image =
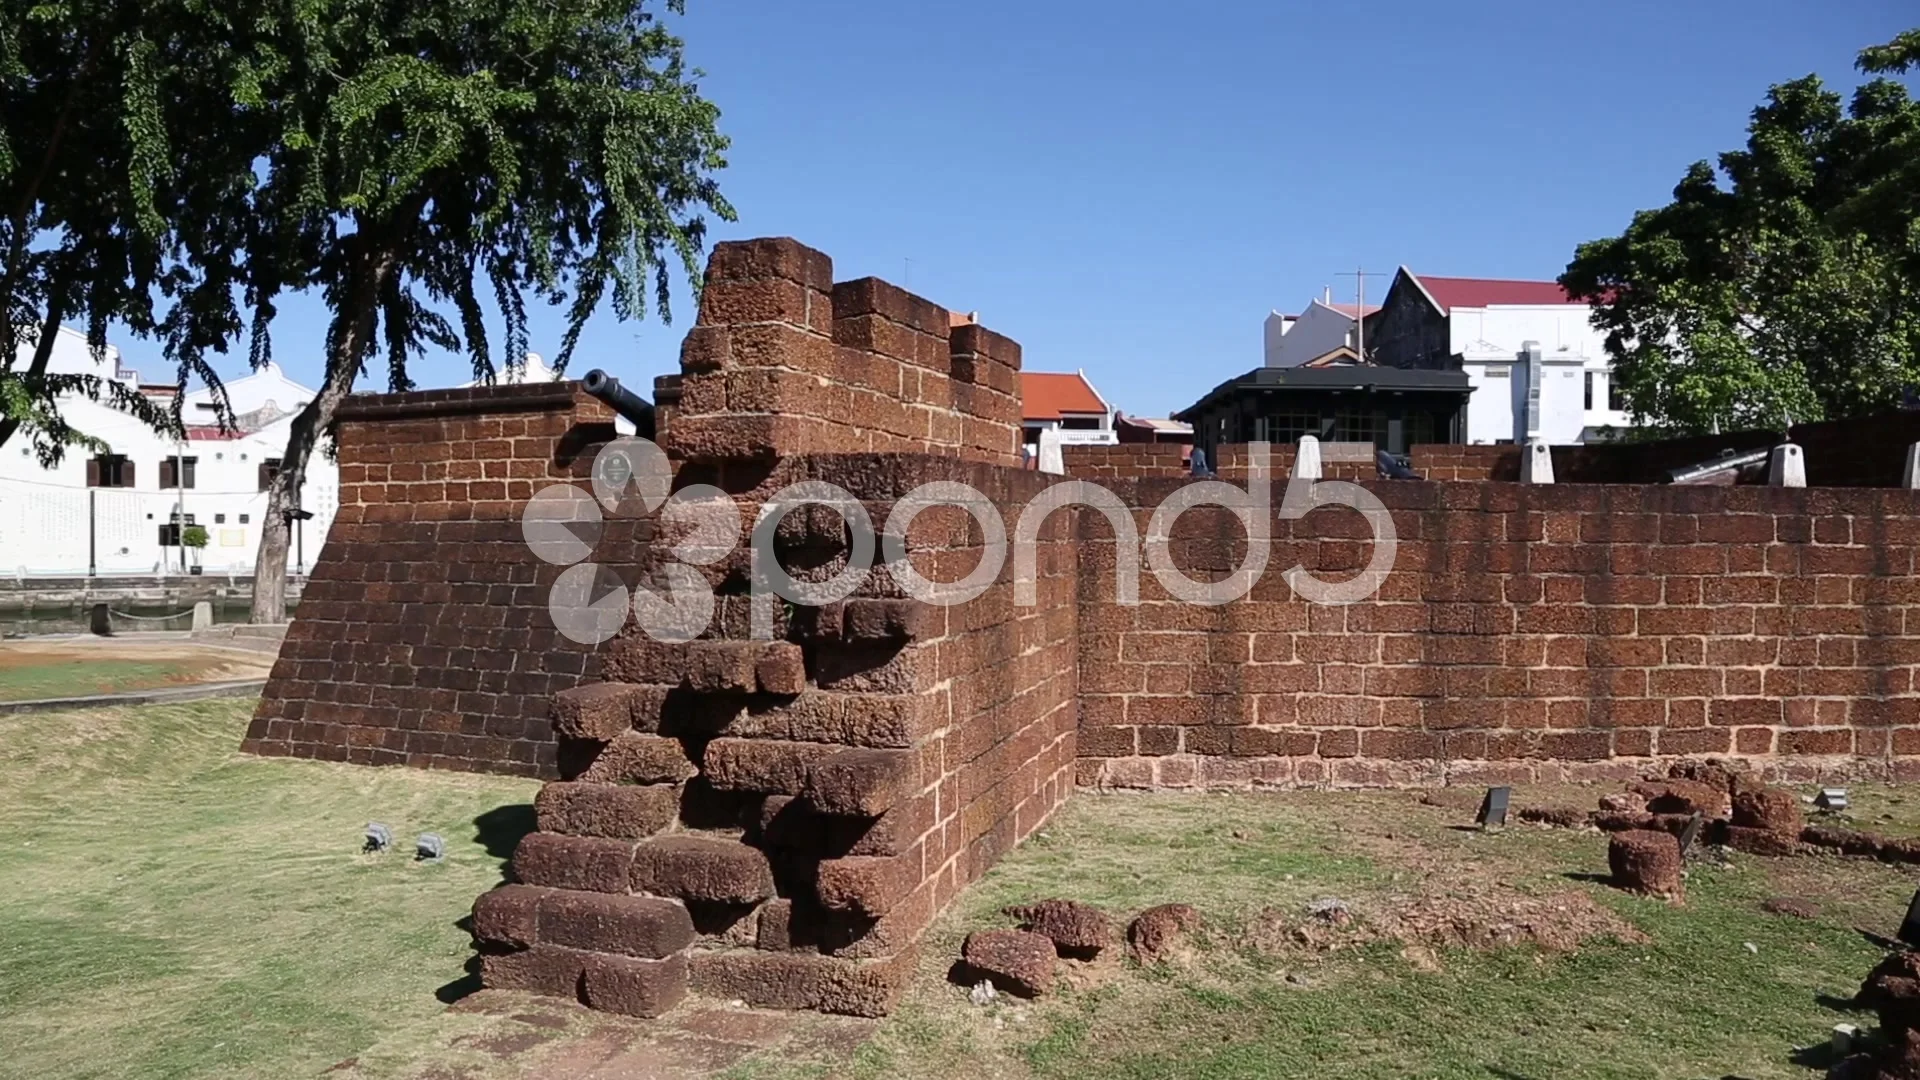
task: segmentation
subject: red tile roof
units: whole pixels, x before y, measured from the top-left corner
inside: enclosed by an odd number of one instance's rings
[[[1443,277],[1411,275],[1422,286],[1445,313],[1456,307],[1483,307],[1495,305],[1562,305],[1575,303],[1557,282]]]
[[[1021,389],[1023,418],[1029,420],[1059,420],[1064,413],[1089,414],[1104,414],[1107,406],[1080,373],[1021,372]]]

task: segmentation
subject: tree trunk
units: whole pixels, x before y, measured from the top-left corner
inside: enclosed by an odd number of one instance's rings
[[[255,569],[250,619],[255,624],[286,623],[286,574],[291,530],[285,512],[296,503],[310,455],[320,436],[332,422],[335,410],[352,388],[376,326],[375,318],[381,292],[394,269],[395,257],[389,252],[376,252],[365,259],[350,297],[349,305],[335,314],[335,325],[344,329],[328,336],[336,345],[327,359],[327,371],[321,389],[293,420],[279,470],[269,488],[269,497]]]

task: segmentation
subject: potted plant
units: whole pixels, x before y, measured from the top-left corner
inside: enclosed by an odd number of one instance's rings
[[[205,527],[198,525],[188,525],[181,531],[180,543],[192,552],[192,564],[188,572],[193,575],[202,575],[201,552],[209,543],[209,534]]]

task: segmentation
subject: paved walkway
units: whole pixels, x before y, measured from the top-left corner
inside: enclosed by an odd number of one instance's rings
[[[877,1021],[804,1012],[772,1011],[695,998],[658,1020],[632,1020],[595,1013],[573,1003],[518,993],[482,990],[450,1006],[453,1011],[484,1014],[495,1021],[488,1034],[462,1039],[463,1048],[484,1050],[503,1060],[526,1054],[525,1080],[698,1080],[725,1072],[751,1055],[771,1053],[786,1061],[845,1062],[871,1034]]]

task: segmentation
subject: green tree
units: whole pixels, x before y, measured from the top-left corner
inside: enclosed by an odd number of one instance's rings
[[[1638,421],[1672,433],[1699,433],[1859,415],[1894,405],[1907,387],[1920,385],[1920,143],[1920,107],[1899,82],[1879,77],[1859,87],[1849,103],[1810,76],[1773,87],[1751,117],[1746,147],[1691,166],[1667,206],[1638,213],[1623,235],[1580,245],[1561,282],[1569,292],[1594,302],[1594,326],[1605,331],[1616,380]],[[1920,32],[1908,32],[1891,44],[1863,51],[1858,66],[1871,73],[1905,71],[1920,51]]]
[[[702,97],[682,59],[683,44],[636,0],[295,0],[264,14],[243,72],[240,105],[275,116],[277,132],[253,206],[258,220],[249,250],[247,293],[255,309],[254,362],[265,362],[275,297],[288,290],[317,289],[331,310],[323,385],[295,418],[270,495],[256,571],[253,619],[283,621],[288,509],[293,507],[313,449],[365,365],[384,356],[389,389],[409,389],[408,362],[429,346],[465,352],[480,379],[495,374],[487,320],[475,288],[483,276],[504,319],[499,352],[506,366],[525,362],[527,296],[567,307],[567,327],[554,364],[565,367],[587,318],[608,298],[619,319],[645,317],[650,286],[666,320],[672,263],[697,284],[706,212],[731,221],[733,214],[710,175],[725,165],[717,109]]]
[[[162,409],[131,388],[98,374],[48,370],[58,330],[64,323],[83,327],[96,360],[103,355],[110,325],[161,338],[182,386],[195,377],[213,388],[226,416],[218,378],[206,360],[208,352],[224,350],[243,328],[232,294],[238,279],[237,240],[261,139],[248,144],[249,120],[235,111],[228,83],[235,70],[229,17],[202,0],[155,0],[137,5],[101,0],[0,0],[0,284],[0,445],[24,432],[44,465],[56,464],[69,446],[100,450],[104,444],[69,425],[58,404],[67,394],[102,400],[169,434],[179,434],[179,396],[172,410]]]

